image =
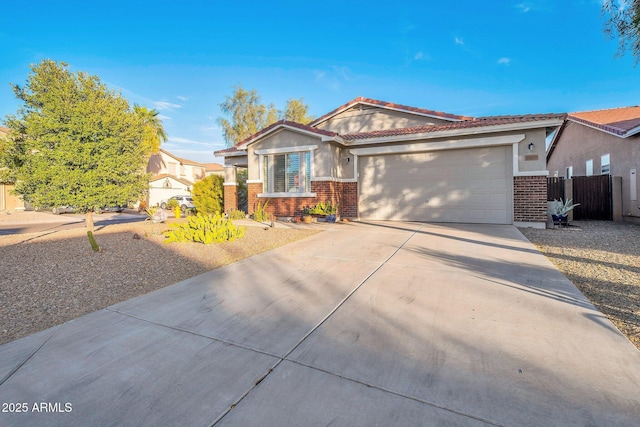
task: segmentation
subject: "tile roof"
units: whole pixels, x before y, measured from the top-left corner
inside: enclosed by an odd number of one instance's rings
[[[247,144],[281,127],[295,128],[322,136],[342,139],[346,141],[354,141],[378,138],[385,138],[443,131],[448,131],[524,123],[548,120],[563,121],[567,115],[563,113],[538,114],[505,116],[492,116],[476,118],[449,114],[435,111],[416,108],[359,97],[307,125],[289,121],[281,120],[263,129],[232,147],[213,152],[215,156],[223,156],[243,153]],[[349,134],[341,134],[316,128],[316,125],[341,111],[359,103],[381,106],[387,108],[434,116],[450,120],[452,122],[435,125],[428,125],[406,128],[400,128]]]
[[[194,183],[187,179],[168,174],[160,174],[152,177],[151,176],[150,182],[157,181],[163,179],[170,178],[179,182],[185,185],[192,186]]]
[[[532,122],[546,120],[563,120],[566,114],[533,114],[531,115],[503,116],[489,116],[465,121],[461,121],[437,125],[418,126],[418,127],[392,129],[352,134],[340,135],[347,141],[375,138],[379,138],[426,133],[431,133],[441,131],[445,131],[503,125]]]
[[[237,152],[239,147],[273,131],[278,127],[284,127],[295,128],[323,136],[334,137],[338,136],[337,132],[332,132],[316,128],[309,125],[304,125],[296,122],[284,120],[281,120],[270,125],[240,142],[233,147],[213,152],[217,156]]]
[[[207,171],[222,171],[224,170],[224,166],[218,163],[206,163],[204,164],[206,172]]]
[[[374,105],[390,109],[403,111],[441,118],[447,120],[472,120],[472,117],[462,116],[431,110],[412,107],[363,97],[358,97],[351,101],[316,119],[309,124],[314,126],[328,119],[349,108],[358,104],[365,104]]]
[[[570,113],[568,119],[593,127],[624,138],[640,132],[640,106],[626,107],[591,111]]]
[[[5,127],[0,126],[0,133],[5,134],[9,134],[10,131],[11,130]]]

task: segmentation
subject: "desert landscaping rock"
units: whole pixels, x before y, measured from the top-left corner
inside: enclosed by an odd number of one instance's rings
[[[246,235],[240,240],[219,244],[205,245],[193,243],[164,243],[163,231],[169,228],[164,224],[151,224],[141,223],[110,225],[97,229],[95,235],[101,251],[92,251],[84,228],[63,231],[4,236],[0,236],[0,259],[2,274],[0,282],[0,345],[145,293],[153,291],[236,261],[317,233],[320,229],[297,229],[289,228],[247,227]]]
[[[640,350],[640,225],[627,223],[602,221],[575,221],[568,227],[541,230],[529,228],[521,229],[522,233],[569,279],[598,309],[602,311],[633,344]]]

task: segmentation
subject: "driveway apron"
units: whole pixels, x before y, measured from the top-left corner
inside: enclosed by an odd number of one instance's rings
[[[427,224],[394,222],[335,224],[317,235],[108,308],[0,347],[0,425],[192,425],[196,426],[407,425],[495,425],[500,426],[637,425],[640,414],[640,353],[613,325],[512,226]]]

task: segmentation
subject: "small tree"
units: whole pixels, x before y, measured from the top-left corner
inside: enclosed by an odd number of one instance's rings
[[[15,191],[28,202],[39,207],[73,206],[78,211],[86,214],[86,224],[89,231],[93,231],[93,212],[105,206],[125,203],[140,198],[148,187],[149,176],[143,171],[149,148],[143,143],[144,123],[122,96],[108,89],[97,77],[81,72],[71,73],[66,63],[44,60],[40,64],[33,64],[25,86],[12,85],[15,95],[23,103],[17,114],[6,117],[6,125],[12,130],[0,161],[0,166],[7,167],[15,184]]]
[[[221,176],[215,175],[211,175],[194,184],[192,194],[194,203],[198,212],[210,214],[221,213],[223,212],[223,186],[224,178]]]

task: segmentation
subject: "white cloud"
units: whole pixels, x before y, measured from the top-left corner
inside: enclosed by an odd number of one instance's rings
[[[501,57],[497,62],[498,64],[503,65],[510,65],[511,59],[506,57]]]
[[[198,145],[207,147],[211,147],[215,145],[214,143],[208,142],[203,142],[190,139],[186,138],[173,136],[169,136],[168,141],[168,142],[182,144]]]
[[[168,116],[160,114],[157,117],[161,120],[171,120],[172,118]]]
[[[531,8],[530,4],[526,3],[523,2],[516,5],[516,8],[520,10],[522,13],[526,13],[530,11],[531,9]]]
[[[424,53],[420,51],[421,52],[416,53],[414,56],[414,60],[420,60],[424,58]]]
[[[154,104],[155,106],[158,110],[177,109],[182,107],[182,105],[177,104],[164,101],[155,101]]]
[[[464,45],[464,42],[462,38],[456,37],[454,39],[456,44],[460,45]]]
[[[190,98],[186,96],[176,96],[176,98],[184,102],[185,101],[186,101]]]

